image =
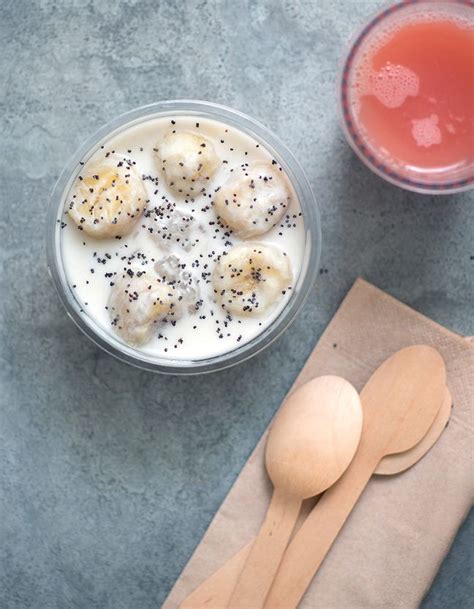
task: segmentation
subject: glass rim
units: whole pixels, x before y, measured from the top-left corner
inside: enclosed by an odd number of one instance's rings
[[[379,9],[368,18],[350,39],[340,62],[339,75],[337,82],[338,113],[340,126],[349,145],[363,163],[377,175],[390,183],[403,189],[422,194],[438,195],[459,193],[468,191],[474,188],[474,175],[458,180],[444,182],[425,182],[412,179],[396,172],[374,156],[359,134],[359,130],[352,119],[348,91],[348,78],[354,59],[359,48],[370,32],[384,20],[400,10],[423,4],[446,4],[461,5],[474,8],[471,0],[398,0],[400,1],[386,3],[384,7]]]
[[[170,374],[200,374],[224,369],[251,358],[271,344],[285,331],[301,309],[315,282],[319,267],[321,252],[321,222],[318,204],[305,173],[293,154],[279,138],[260,122],[239,111],[220,104],[205,101],[184,99],[160,101],[138,107],[121,114],[102,126],[85,141],[68,160],[52,191],[47,217],[47,259],[49,272],[67,314],[81,331],[100,348],[120,360],[141,369]],[[265,330],[240,347],[206,359],[176,359],[153,356],[128,346],[103,328],[90,317],[83,313],[67,279],[61,255],[60,220],[64,207],[64,200],[80,168],[104,141],[126,128],[152,118],[179,114],[216,120],[233,126],[254,138],[273,154],[285,171],[298,198],[303,214],[305,234],[305,251],[303,263],[291,297],[277,316]]]

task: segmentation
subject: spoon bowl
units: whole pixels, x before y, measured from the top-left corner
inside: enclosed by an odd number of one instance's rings
[[[304,499],[321,493],[335,482],[347,467],[352,459],[358,446],[362,425],[362,411],[359,398],[354,388],[344,379],[334,376],[324,376],[309,381],[290,395],[276,416],[271,428],[266,447],[266,469],[275,488],[283,489],[288,494]]]
[[[418,462],[433,446],[439,438],[448,423],[452,408],[452,398],[449,390],[446,386],[444,400],[440,409],[426,435],[412,448],[402,452],[385,456],[380,462],[375,471],[376,475],[394,475],[405,471]]]

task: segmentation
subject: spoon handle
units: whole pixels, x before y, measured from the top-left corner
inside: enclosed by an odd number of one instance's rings
[[[232,609],[259,609],[263,607],[267,595],[279,566],[283,554],[295,525],[302,502],[301,498],[282,493],[276,488],[263,524],[257,537],[253,543],[250,552],[233,591],[228,607]]]
[[[242,571],[253,544],[253,539],[243,547],[240,551],[235,554],[222,566],[207,579],[198,586],[181,604],[179,609],[221,609],[227,607],[240,574]]]
[[[349,467],[339,480],[324,493],[288,546],[273,584],[264,605],[265,609],[291,609],[296,608],[315,574],[316,573],[377,466],[381,456],[366,453],[361,446]]]
[[[228,606],[232,593],[252,547],[254,539],[252,539],[236,553],[230,558],[216,571],[193,590],[180,605],[180,609],[222,609]],[[295,533],[301,526],[314,506],[315,500],[312,498],[303,502],[294,531]]]

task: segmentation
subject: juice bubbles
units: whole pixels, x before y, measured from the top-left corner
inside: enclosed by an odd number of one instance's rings
[[[443,192],[466,189],[474,185],[474,4],[470,2],[440,2],[432,1],[402,2],[386,10],[368,25],[356,41],[345,63],[342,84],[342,101],[347,135],[356,152],[376,171],[391,181],[410,189],[428,192]]]

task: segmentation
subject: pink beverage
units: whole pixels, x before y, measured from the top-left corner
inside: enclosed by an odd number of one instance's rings
[[[355,42],[346,60],[342,77],[341,96],[346,134],[355,151],[372,169],[387,179],[403,187],[421,192],[444,192],[465,190],[474,186],[474,2],[422,0],[418,2],[401,2],[384,11],[367,25]]]

